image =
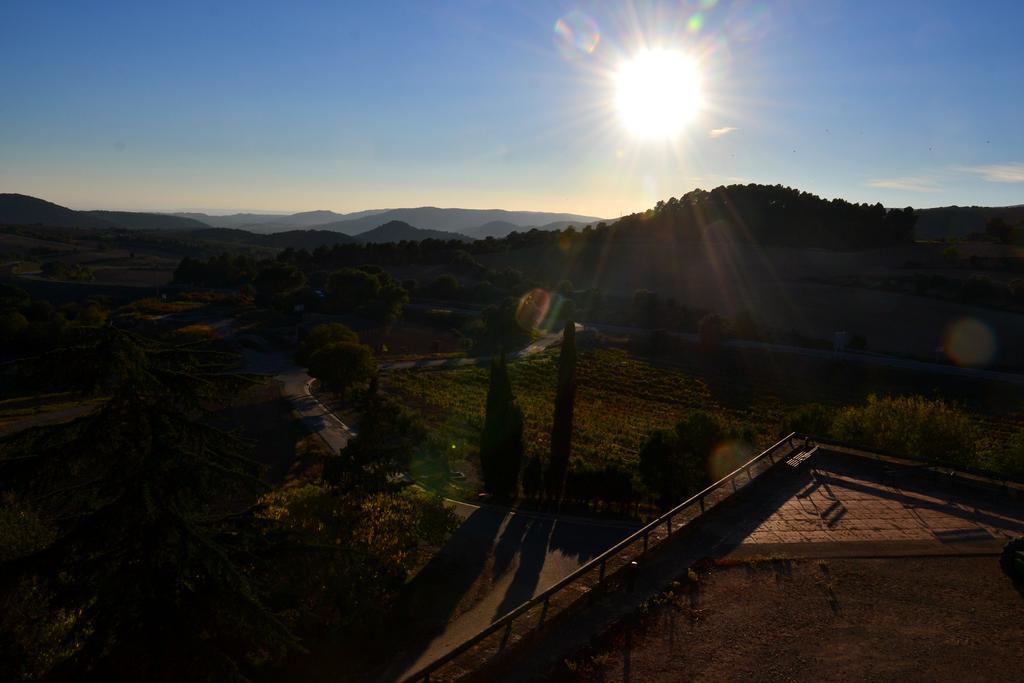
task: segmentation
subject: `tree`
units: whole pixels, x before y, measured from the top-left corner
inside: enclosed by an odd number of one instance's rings
[[[720,347],[725,338],[728,326],[724,318],[714,313],[711,313],[704,316],[698,323],[698,334],[700,341],[701,347],[706,350],[715,350]]]
[[[391,321],[399,316],[408,300],[408,293],[397,280],[377,266],[366,265],[358,268],[344,268],[331,274],[327,282],[327,306],[337,312],[357,312],[376,319]]]
[[[370,382],[377,372],[377,363],[369,346],[350,342],[331,342],[320,348],[310,356],[308,371],[311,376],[319,380],[325,389],[343,393],[354,386]]]
[[[264,267],[260,270],[253,283],[257,291],[269,298],[298,290],[306,284],[306,276],[292,264],[273,263]]]
[[[342,312],[352,311],[361,305],[376,298],[380,291],[380,284],[376,276],[365,271],[352,268],[344,268],[333,273],[329,276],[326,289],[329,304],[336,310]]]
[[[288,629],[265,607],[259,583],[252,577],[261,541],[252,503],[265,486],[259,478],[260,466],[245,456],[246,443],[207,424],[202,402],[239,388],[240,379],[227,372],[235,358],[215,353],[198,353],[161,345],[113,328],[99,328],[80,346],[56,350],[21,366],[44,386],[60,385],[85,393],[101,393],[109,397],[97,411],[66,424],[28,429],[0,440],[0,476],[5,494],[27,502],[53,532],[46,541],[21,553],[0,553],[0,587],[35,585],[48,595],[49,612],[63,621],[64,659],[57,678],[133,679],[239,678],[245,657],[257,651],[276,652],[298,645]]]
[[[353,343],[359,343],[359,336],[348,327],[339,323],[330,323],[314,326],[303,338],[296,353],[296,362],[305,365],[316,351],[330,343],[338,342]]]
[[[449,274],[442,274],[427,286],[422,291],[429,296],[439,299],[446,300],[459,299],[463,288],[455,277]]]
[[[523,436],[523,415],[514,398],[505,360],[503,353],[492,360],[483,431],[481,436],[480,459],[485,488],[492,495],[503,497],[513,497],[516,493],[524,449]]]
[[[641,477],[647,487],[658,496],[660,505],[669,507],[680,502],[688,495],[698,490],[708,482],[707,467],[708,461],[715,449],[728,435],[728,430],[718,417],[705,411],[698,410],[690,413],[677,423],[674,430],[660,430],[653,433],[641,449],[639,466]]]
[[[558,383],[555,400],[551,440],[550,461],[545,479],[551,496],[555,498],[561,497],[569,464],[573,423],[573,417],[576,388],[576,365],[575,324],[570,320],[564,329],[558,365]]]
[[[651,434],[640,450],[639,457],[639,471],[643,482],[651,491],[657,494],[660,504],[665,508],[678,497],[680,491],[688,490],[689,483],[685,476],[686,472],[677,466],[678,438],[673,430],[658,430]]]
[[[543,465],[539,455],[535,455],[528,460],[522,478],[522,487],[524,495],[530,498],[538,497],[543,492]]]

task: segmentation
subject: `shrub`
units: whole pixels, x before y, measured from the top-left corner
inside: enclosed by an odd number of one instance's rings
[[[955,465],[975,465],[977,457],[977,434],[967,415],[944,401],[929,399],[920,396],[879,398],[871,394],[865,406],[844,408],[836,418],[833,432],[838,439],[862,446]]]
[[[821,436],[828,436],[832,434],[835,420],[838,411],[834,408],[816,403],[812,403],[799,406],[788,413],[783,420],[780,430],[780,436],[784,436],[792,432]]]

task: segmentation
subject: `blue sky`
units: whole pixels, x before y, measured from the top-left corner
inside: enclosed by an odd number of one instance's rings
[[[570,211],[606,217],[643,209],[660,199],[729,182],[783,183],[826,196],[904,206],[1024,204],[1024,1],[961,2],[894,0],[887,2],[678,0],[674,2],[305,2],[61,2],[6,0],[0,7],[0,191],[25,192],[77,208],[257,210],[359,209],[423,205]],[[673,141],[639,139],[623,126],[614,104],[614,74],[621,63],[646,46],[677,50],[696,58],[702,77],[704,107]],[[576,43],[555,29],[558,20],[576,29]]]

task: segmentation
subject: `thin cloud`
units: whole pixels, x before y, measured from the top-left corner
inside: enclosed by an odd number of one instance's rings
[[[718,138],[726,135],[738,130],[736,127],[729,127],[727,126],[713,129],[709,131],[709,136],[712,138]]]
[[[961,170],[979,175],[986,181],[1000,183],[1024,183],[1024,163],[1014,162],[1014,163],[965,167]]]
[[[878,179],[867,180],[867,185],[876,188],[916,192],[938,192],[943,189],[934,181],[928,178],[912,177],[898,177],[900,178]]]

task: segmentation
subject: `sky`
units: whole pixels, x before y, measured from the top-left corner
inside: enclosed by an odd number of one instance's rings
[[[0,192],[22,192],[79,209],[250,211],[354,210],[422,205],[557,211],[612,217],[647,208],[662,199],[733,182],[780,183],[821,195],[895,206],[1007,205],[1024,203],[1024,2],[757,0],[677,0],[673,2],[453,1],[197,2],[5,0],[0,6]],[[680,98],[697,113],[668,133],[651,137],[622,112],[623,65],[651,53],[682,55],[699,75],[699,85],[664,70],[628,83],[632,107],[640,113],[671,111]]]

